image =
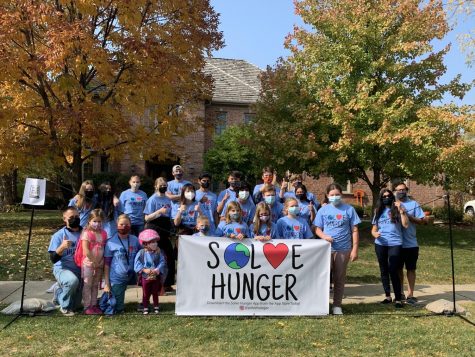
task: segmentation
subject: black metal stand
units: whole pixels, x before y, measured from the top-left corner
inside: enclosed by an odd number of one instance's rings
[[[450,243],[451,259],[452,284],[452,290],[453,308],[452,315],[456,313],[456,302],[455,281],[455,277],[454,256],[453,240],[452,223],[452,216],[450,200],[450,194],[448,189],[447,188],[446,194],[448,210],[449,228],[449,239]]]
[[[25,290],[26,280],[28,264],[30,248],[31,237],[33,221],[35,209],[33,205],[31,216],[27,245],[25,261],[24,270],[23,280],[22,285],[21,304],[20,305],[20,316],[24,313],[23,309]]]

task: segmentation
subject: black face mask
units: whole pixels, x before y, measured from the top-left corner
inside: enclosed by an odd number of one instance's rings
[[[407,197],[407,193],[405,192],[397,192],[396,195],[397,199],[400,200],[405,200]]]
[[[93,198],[94,196],[94,191],[85,191],[85,195],[86,199],[90,199],[89,200]]]
[[[75,216],[68,219],[68,224],[69,228],[75,229],[80,227],[80,220],[79,216]]]
[[[209,188],[210,184],[210,182],[200,182],[201,187],[206,189]]]
[[[386,206],[391,206],[394,201],[394,198],[392,197],[383,197],[382,199],[382,203]]]
[[[113,196],[111,191],[104,191],[103,190],[102,195],[105,199],[109,199],[113,197],[111,196]]]
[[[164,193],[167,191],[167,187],[159,187],[158,191],[163,194]]]
[[[297,199],[299,199],[301,201],[306,199],[306,195],[304,194],[296,194]]]
[[[237,181],[233,182],[229,182],[231,183],[229,184],[231,188],[235,189],[240,187],[241,186],[241,182]]]
[[[178,180],[181,180],[183,176],[183,174],[175,174],[175,178]]]

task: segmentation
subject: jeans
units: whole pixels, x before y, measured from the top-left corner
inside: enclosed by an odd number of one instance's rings
[[[119,313],[124,311],[125,305],[124,307],[125,296],[125,292],[127,288],[127,283],[122,283],[124,284],[113,284],[111,287],[111,291],[114,296],[116,300],[116,304],[115,309],[116,313]]]
[[[54,267],[53,273],[60,287],[57,291],[56,299],[62,308],[68,310],[74,310],[80,307],[81,300],[82,296],[82,285],[80,277],[73,272],[69,270],[58,267]]]
[[[385,294],[387,297],[391,296],[391,292],[389,280],[392,282],[396,302],[401,300],[401,282],[399,277],[399,273],[401,257],[401,252],[402,246],[382,246],[375,243],[375,251],[377,256],[380,269],[382,283]]]

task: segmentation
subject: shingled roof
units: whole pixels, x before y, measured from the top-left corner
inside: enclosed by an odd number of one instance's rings
[[[251,104],[257,101],[261,87],[259,77],[261,70],[256,66],[243,60],[216,58],[207,58],[204,71],[212,76],[214,81],[212,102],[221,103]]]

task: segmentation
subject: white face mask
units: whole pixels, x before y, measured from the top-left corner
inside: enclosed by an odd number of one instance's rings
[[[138,183],[132,183],[131,186],[132,191],[138,191],[140,187],[140,184]]]
[[[242,200],[247,200],[249,196],[249,191],[239,191],[239,198]]]
[[[188,200],[190,200],[190,201],[194,199],[195,195],[195,193],[190,191],[188,191],[184,193],[184,197]]]

